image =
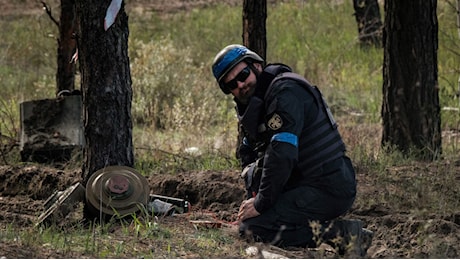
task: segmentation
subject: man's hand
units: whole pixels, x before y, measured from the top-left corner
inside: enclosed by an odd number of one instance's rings
[[[240,206],[238,214],[238,221],[243,221],[246,219],[258,216],[261,214],[255,209],[254,204],[254,202],[255,198],[251,198],[247,200],[244,200]]]

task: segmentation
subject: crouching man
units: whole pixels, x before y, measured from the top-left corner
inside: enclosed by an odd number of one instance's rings
[[[350,209],[356,197],[356,187],[355,172],[350,160],[346,155],[346,150],[335,121],[318,88],[299,75],[294,73],[287,65],[277,63],[263,66],[264,60],[257,54],[241,45],[233,44],[222,49],[215,57],[212,67],[213,74],[220,88],[224,93],[233,95],[240,124],[244,137],[237,153],[244,169],[242,175],[245,179],[248,196],[241,204],[238,215],[240,223],[240,234],[258,241],[284,247],[316,247],[318,242],[330,241],[334,238],[343,237],[342,242],[333,244],[342,252],[352,243],[354,249],[359,256],[364,256],[370,241],[368,231],[363,230],[361,221],[337,219]],[[313,223],[321,223],[321,233],[314,233],[312,227]],[[368,241],[365,246],[360,242],[365,234]]]

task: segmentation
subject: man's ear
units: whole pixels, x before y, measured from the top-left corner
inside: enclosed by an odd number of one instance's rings
[[[263,67],[261,63],[254,63],[254,67],[255,66],[257,70],[261,72],[263,69]]]

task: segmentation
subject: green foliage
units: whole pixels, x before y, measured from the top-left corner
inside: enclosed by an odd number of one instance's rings
[[[6,99],[25,100],[32,98],[45,98],[49,94],[55,92],[54,85],[54,76],[56,72],[56,40],[53,34],[57,27],[52,27],[52,23],[43,16],[26,16],[19,19],[10,18],[0,20],[1,31],[0,36],[2,40],[0,44],[0,82],[2,82],[2,98]]]
[[[136,51],[132,66],[133,90],[133,106],[132,113],[136,123],[145,124],[159,130],[182,130],[195,131],[222,123],[222,117],[215,117],[228,109],[214,82],[203,80],[203,65],[197,64],[190,58],[193,51],[191,48],[179,49],[174,46],[172,41],[166,38],[154,42],[144,43],[137,41],[133,42]]]
[[[460,101],[459,97],[460,91],[460,44],[458,28],[456,24],[456,16],[458,15],[454,5],[446,4],[448,5],[439,4],[438,9],[439,31],[438,35],[439,39],[438,60],[438,72],[439,76],[438,80],[440,101],[443,108],[441,112],[442,128],[446,130],[455,129],[459,129],[460,117]]]
[[[154,13],[150,16],[134,15],[130,16],[130,29],[132,38],[138,39],[144,42],[157,41],[162,40],[165,36],[170,35],[170,39],[174,42],[174,46],[178,49],[188,48],[192,49],[190,58],[198,64],[202,63],[207,68],[202,72],[207,76],[202,79],[211,79],[210,66],[212,59],[217,52],[226,45],[233,42],[242,43],[241,7],[230,7],[223,3],[219,3],[211,8],[195,9],[188,12],[182,12],[170,15],[166,15]]]

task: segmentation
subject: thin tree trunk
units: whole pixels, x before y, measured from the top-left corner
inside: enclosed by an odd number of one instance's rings
[[[267,47],[266,32],[267,5],[266,0],[244,0],[243,5],[243,45],[254,51],[260,55],[265,61],[266,58],[266,51]]]
[[[254,51],[265,60],[266,58],[266,51],[267,47],[266,32],[267,4],[267,0],[243,0],[243,32],[242,36],[243,40],[243,45]],[[238,158],[240,146],[242,142],[243,135],[242,131],[242,126],[238,123],[238,132],[236,154]]]
[[[57,72],[56,76],[57,88],[57,93],[63,90],[67,90],[71,91],[75,89],[75,76],[76,66],[72,58],[76,51],[76,41],[74,35],[76,31],[76,26],[77,22],[75,10],[75,0],[61,0],[61,9],[59,31],[60,35],[59,37],[57,55]]]
[[[366,46],[373,45],[377,47],[382,47],[382,24],[379,6],[377,0],[353,0],[353,4],[355,12],[355,16],[358,26],[359,40],[362,46]]]

